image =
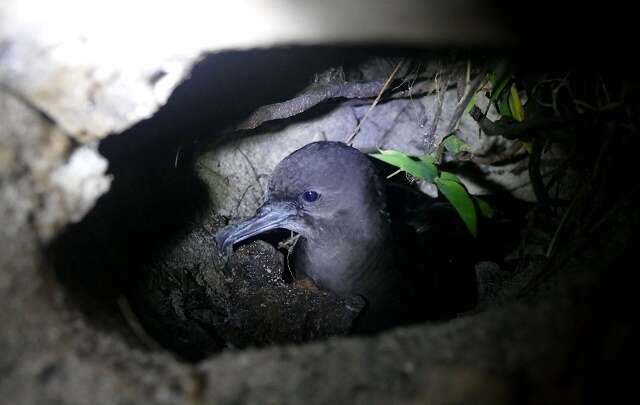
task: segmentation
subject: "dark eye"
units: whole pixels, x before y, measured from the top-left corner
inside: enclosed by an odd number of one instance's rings
[[[319,194],[315,191],[305,191],[302,195],[303,199],[308,202],[312,202],[316,201],[319,197]]]

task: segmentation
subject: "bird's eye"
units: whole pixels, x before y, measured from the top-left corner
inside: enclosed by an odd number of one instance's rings
[[[319,194],[315,191],[305,191],[302,195],[303,199],[308,202],[312,202],[316,201],[319,197]]]

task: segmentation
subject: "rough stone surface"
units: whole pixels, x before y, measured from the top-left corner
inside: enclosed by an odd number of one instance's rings
[[[439,3],[404,0],[389,9],[385,3],[347,6],[339,1],[319,7],[310,4],[302,6],[294,1],[259,1],[243,0],[223,5],[200,3],[184,7],[178,3],[141,1],[134,4],[119,0],[109,3],[63,0],[55,5],[31,0],[8,0],[0,3],[0,83],[29,99],[33,105],[53,118],[65,130],[80,141],[100,139],[112,132],[119,132],[154,113],[165,101],[178,82],[188,75],[192,65],[203,53],[291,44],[327,44],[398,40],[410,43],[447,40],[457,42],[464,38],[465,44],[504,42],[504,26],[485,8],[477,6],[477,2],[465,2],[465,7],[444,7]],[[451,17],[466,22],[453,31],[447,22]],[[153,18],[148,17],[153,8]]]
[[[220,214],[233,218],[240,218],[252,215],[262,201],[268,176],[279,161],[290,153],[308,143],[321,140],[346,141],[370,108],[368,104],[341,103],[313,110],[302,115],[296,120],[277,123],[257,128],[247,136],[242,132],[230,137],[229,141],[202,155],[197,162],[198,173],[210,187],[212,204]],[[399,150],[412,155],[420,155],[433,152],[446,134],[446,130],[458,102],[457,89],[453,88],[446,91],[442,97],[442,109],[438,112],[439,94],[430,94],[402,99],[394,99],[377,105],[364,122],[354,142],[354,146],[365,152],[374,152],[380,149]],[[463,173],[461,177],[472,194],[485,194],[493,192],[486,185],[505,190],[517,198],[526,201],[536,201],[528,175],[528,156],[524,148],[520,148],[506,163],[498,165],[477,164],[478,170],[472,175]],[[470,153],[478,156],[495,155],[515,148],[516,142],[497,137],[479,137],[478,126],[468,114],[460,120],[456,134],[468,147]],[[547,178],[562,162],[563,151],[553,150],[546,153],[543,158],[542,175]],[[489,116],[494,119],[499,117],[492,107]],[[481,96],[478,105],[486,105],[487,99]],[[303,92],[298,98],[307,97]],[[404,80],[412,80],[410,75]]]
[[[3,117],[3,124],[0,128],[0,173],[2,180],[0,187],[0,209],[5,217],[15,217],[15,221],[9,221],[3,231],[7,235],[13,234],[12,223],[26,222],[31,215],[41,240],[48,241],[68,223],[79,221],[93,206],[97,198],[109,189],[110,179],[106,176],[107,162],[95,150],[95,146],[86,146],[71,152],[71,143],[68,137],[54,124],[32,109],[10,93],[0,90],[0,117]]]

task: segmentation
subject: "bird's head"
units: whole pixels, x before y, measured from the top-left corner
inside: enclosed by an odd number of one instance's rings
[[[232,245],[272,229],[281,228],[293,231],[310,241],[319,239],[328,234],[339,237],[346,233],[362,232],[370,220],[369,215],[381,215],[385,209],[385,200],[381,185],[370,161],[358,150],[338,142],[316,142],[307,145],[289,155],[277,165],[269,180],[268,189],[265,202],[257,211],[255,216],[239,223],[228,226],[219,232],[216,238],[219,247],[223,250]]]

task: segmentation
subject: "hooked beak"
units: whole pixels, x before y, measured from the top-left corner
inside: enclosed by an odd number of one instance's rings
[[[219,231],[216,236],[216,242],[219,248],[223,251],[237,243],[269,230],[280,228],[287,229],[298,232],[299,228],[296,221],[298,217],[298,211],[296,205],[289,202],[283,201],[273,202],[267,201],[263,206],[258,209],[256,215],[239,223],[230,225]]]

